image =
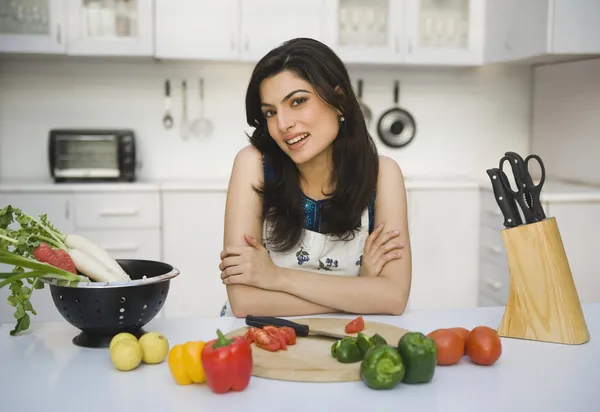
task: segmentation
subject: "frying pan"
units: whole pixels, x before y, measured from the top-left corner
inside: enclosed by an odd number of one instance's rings
[[[367,127],[369,127],[372,120],[372,113],[370,108],[364,102],[362,98],[362,95],[363,83],[362,79],[358,79],[358,84],[357,88],[359,104],[365,120]]]
[[[394,107],[387,110],[382,114],[378,122],[377,128],[378,134],[383,143],[388,146],[397,148],[406,146],[414,139],[416,132],[416,123],[412,115],[407,111],[399,107],[398,103],[399,95],[399,81],[396,80],[394,90]]]

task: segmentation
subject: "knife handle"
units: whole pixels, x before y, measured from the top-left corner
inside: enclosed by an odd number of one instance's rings
[[[245,319],[246,321],[246,325],[254,327],[262,328],[264,326],[275,326],[277,327],[286,326],[290,327],[295,330],[297,336],[307,337],[309,333],[309,326],[284,319],[279,318],[275,317],[270,317],[247,315]]]
[[[486,171],[491,181],[495,199],[503,215],[504,219],[503,223],[505,227],[514,227],[522,224],[522,220],[517,208],[514,198],[510,195],[509,195],[505,189],[505,184],[508,184],[508,180],[500,169],[497,168],[487,169]]]

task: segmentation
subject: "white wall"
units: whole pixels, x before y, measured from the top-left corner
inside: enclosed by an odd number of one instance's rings
[[[532,151],[538,153],[545,163],[547,176],[578,182],[600,185],[600,170],[597,165],[600,154],[600,59],[595,59],[535,67],[533,87]]]
[[[137,132],[143,168],[140,174],[141,179],[160,179],[228,176],[233,156],[247,142],[243,131],[251,131],[245,123],[244,92],[253,65],[232,63],[129,61],[95,59],[13,58],[0,62],[0,177],[4,179],[25,178],[44,178],[48,177],[46,149],[48,130],[52,128],[113,127],[133,128]],[[371,107],[376,120],[393,102],[393,81],[400,78],[400,105],[414,113],[419,133],[409,148],[391,150],[380,144],[381,152],[397,159],[407,176],[436,175],[467,176],[486,179],[485,169],[495,165],[505,150],[528,151],[530,119],[530,69],[523,67],[506,67],[492,66],[479,69],[439,69],[350,67],[354,83],[359,76],[364,79],[364,98]],[[186,77],[190,90],[190,118],[196,117],[197,78],[204,75],[206,112],[215,125],[215,133],[206,141],[182,141],[177,130],[167,131],[160,125],[164,110],[163,86],[165,77],[171,78],[173,86],[173,109],[178,126],[181,118],[181,80]]]

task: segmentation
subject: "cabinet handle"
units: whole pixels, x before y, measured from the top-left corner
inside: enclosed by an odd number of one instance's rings
[[[408,41],[408,47],[407,47],[409,55],[411,52],[412,54],[412,47],[413,49],[412,42],[412,38],[409,38]]]
[[[59,24],[57,24],[57,30],[56,39],[58,44],[61,44],[62,40],[61,31],[61,25]]]
[[[134,209],[132,210],[115,210],[101,211],[100,210],[99,215],[105,217],[127,216],[134,216],[139,214],[139,210],[138,209]]]
[[[65,204],[65,218],[68,219],[70,218],[70,202],[67,200]]]
[[[491,288],[497,291],[498,291],[501,289],[502,285],[502,283],[488,279],[485,279],[485,283]]]
[[[398,36],[395,36],[395,52],[398,53],[399,51],[399,40]]]
[[[231,50],[234,51],[235,49],[235,35],[233,31],[231,34]]]
[[[248,35],[245,35],[245,50],[248,51],[249,47],[249,39]]]
[[[136,251],[140,248],[136,245],[109,245],[107,246],[102,246],[106,251],[110,251],[114,252],[116,251],[120,252],[131,251]]]
[[[501,248],[496,246],[497,247],[491,247],[489,246],[485,248],[487,249],[487,250],[495,254],[500,254],[502,253],[502,249]]]

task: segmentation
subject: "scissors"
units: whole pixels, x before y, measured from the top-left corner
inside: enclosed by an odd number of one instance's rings
[[[541,190],[545,181],[545,167],[543,162],[539,156],[532,154],[523,159],[520,155],[514,152],[506,152],[500,161],[499,168],[501,171],[504,162],[508,161],[511,166],[517,188],[516,192],[511,186],[507,179],[500,179],[506,190],[510,192],[520,206],[524,216],[526,223],[538,222],[546,218],[540,199]],[[537,161],[541,169],[541,178],[538,184],[534,185],[533,180],[529,171],[529,163],[533,158]]]

